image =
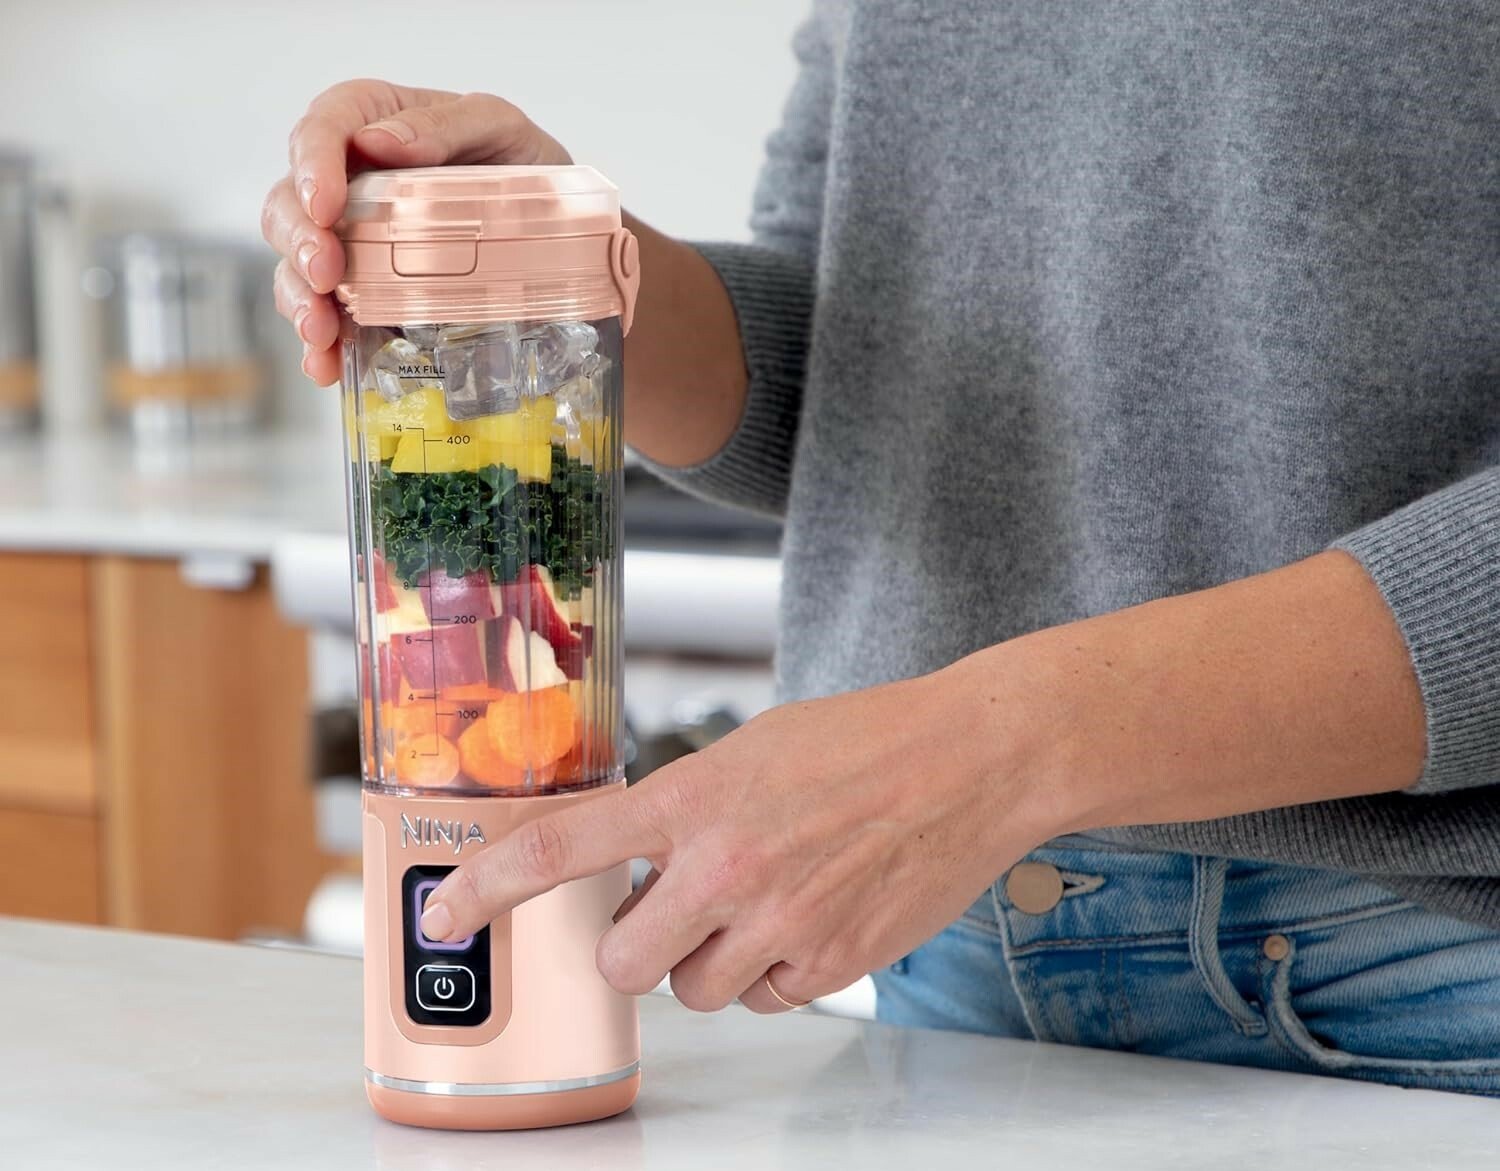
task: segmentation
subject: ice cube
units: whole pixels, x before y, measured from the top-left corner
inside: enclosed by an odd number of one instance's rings
[[[556,419],[564,433],[566,445],[570,453],[579,457],[586,465],[593,462],[592,441],[603,418],[604,376],[608,363],[597,355],[590,355],[584,363],[585,371],[557,388],[553,393],[556,403]]]
[[[519,327],[514,322],[504,321],[475,323],[454,323],[439,327],[436,332],[437,340],[434,344],[442,344],[468,340],[492,333],[509,334],[517,332]]]
[[[430,351],[435,349],[440,339],[441,331],[440,327],[428,324],[409,324],[401,327],[402,332],[406,338],[422,349]]]
[[[376,350],[370,361],[370,373],[381,396],[388,402],[393,402],[416,390],[442,383],[442,370],[431,349],[424,349],[408,337],[392,337]]]
[[[442,327],[435,354],[442,372],[447,413],[457,421],[516,410],[519,404],[521,373],[519,330],[513,322],[500,322],[478,325],[455,325]]]
[[[580,374],[555,389],[554,395],[558,404],[559,414],[565,413],[578,420],[596,422],[602,417],[603,405],[602,364],[596,361],[592,369]]]
[[[549,322],[531,329],[521,339],[529,380],[528,391],[536,395],[551,394],[559,387],[582,374],[588,373],[592,363],[596,363],[597,332],[591,325],[581,322]]]

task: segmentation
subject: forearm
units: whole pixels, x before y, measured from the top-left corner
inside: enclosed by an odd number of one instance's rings
[[[697,251],[628,216],[626,222],[640,243],[642,280],[633,327],[626,345],[625,439],[628,444],[659,464],[682,468],[703,462],[721,449],[733,433],[743,412],[748,383],[737,322],[730,299],[715,271]]]
[[[1241,581],[1038,632],[979,653],[948,669],[959,693],[978,697],[979,741],[992,748],[998,767],[1021,772],[1056,832],[1118,825],[1205,819],[1294,804],[1398,790],[1417,781],[1426,750],[1423,702],[1401,634],[1377,589],[1354,558],[1336,551]]]

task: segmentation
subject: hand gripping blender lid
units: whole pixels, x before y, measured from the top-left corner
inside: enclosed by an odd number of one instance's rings
[[[593,169],[569,167],[463,167],[374,172],[355,178],[339,233],[345,246],[343,380],[364,760],[365,1036],[367,1093],[377,1112],[397,1122],[472,1130],[540,1126],[599,1118],[629,1107],[640,1083],[635,1002],[609,989],[595,967],[594,945],[630,888],[627,867],[565,885],[517,908],[464,940],[429,940],[419,928],[425,900],[454,867],[538,815],[614,793],[623,785],[620,625],[621,360],[639,279],[636,240],[621,224],[617,191]]]

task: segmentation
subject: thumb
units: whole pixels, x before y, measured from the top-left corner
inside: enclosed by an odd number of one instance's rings
[[[518,107],[492,94],[469,94],[451,101],[412,107],[361,128],[353,137],[353,144],[378,167],[427,166],[468,163],[498,164],[570,163],[567,152],[529,119]]]

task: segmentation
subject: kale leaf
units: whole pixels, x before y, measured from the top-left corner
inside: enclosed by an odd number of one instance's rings
[[[561,597],[574,598],[590,582],[595,564],[613,554],[613,508],[606,508],[606,484],[594,469],[569,456],[563,446],[552,445],[552,478],[546,483],[522,483],[513,467],[493,464],[474,471],[434,473],[394,473],[385,462],[375,471],[370,493],[375,542],[401,582],[411,588],[428,568],[441,569],[453,578],[483,569],[496,583],[514,582],[526,563],[546,566]]]

